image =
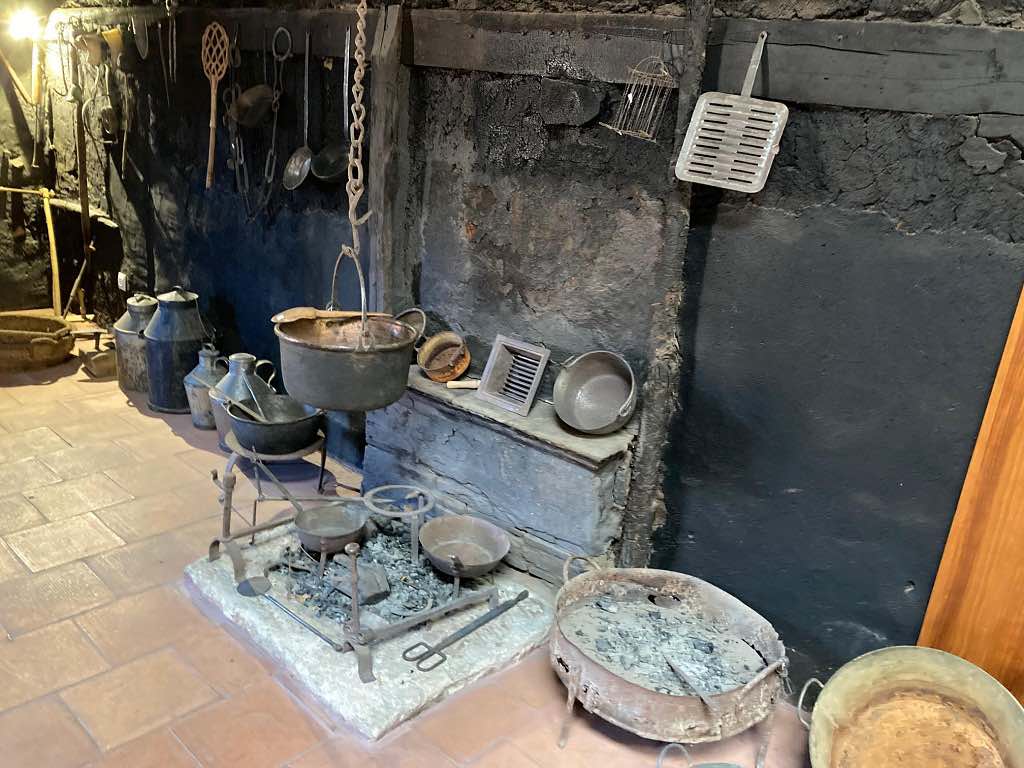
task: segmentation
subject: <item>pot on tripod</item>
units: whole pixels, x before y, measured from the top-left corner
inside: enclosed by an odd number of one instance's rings
[[[198,309],[198,295],[176,285],[171,291],[157,296],[158,307],[145,329],[147,373],[149,398],[147,403],[152,410],[170,413],[189,413],[189,405],[183,382],[185,377],[193,367],[207,334]]]

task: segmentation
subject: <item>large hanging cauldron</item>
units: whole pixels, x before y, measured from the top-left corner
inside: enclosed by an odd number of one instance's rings
[[[189,413],[189,406],[183,378],[194,368],[198,354],[207,335],[198,308],[198,295],[176,285],[171,291],[157,296],[158,308],[144,331],[148,378],[149,408],[158,411],[172,413]]]
[[[297,400],[326,410],[367,411],[384,407],[398,400],[406,389],[414,345],[422,334],[426,319],[421,309],[410,309],[394,317],[367,312],[365,284],[358,260],[353,258],[359,275],[362,312],[345,312],[307,308],[287,310],[272,317],[280,344],[282,377],[289,394]],[[411,313],[419,313],[423,325],[418,329],[398,318]]]

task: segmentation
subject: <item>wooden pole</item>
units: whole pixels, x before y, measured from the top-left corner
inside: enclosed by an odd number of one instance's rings
[[[89,205],[85,130],[84,125],[84,106],[81,91],[80,54],[75,46],[71,46],[69,55],[72,81],[72,86],[78,95],[76,99],[75,115],[76,146],[79,198],[81,209],[81,229],[83,245],[83,261],[64,312],[65,317],[70,307],[72,299],[77,296],[80,314],[84,317],[86,313],[84,293],[81,288],[81,282],[88,269],[91,259],[91,225]]]
[[[48,190],[44,190],[42,194],[44,215],[46,224],[52,277],[51,283],[52,303],[54,314],[62,317],[61,302],[61,295],[57,247],[50,200],[52,193]]]
[[[652,279],[667,287],[661,300],[653,306],[647,348],[648,366],[644,384],[640,427],[623,524],[623,535],[619,562],[626,567],[643,567],[650,561],[653,531],[665,521],[664,480],[664,455],[668,440],[670,426],[677,413],[681,364],[679,334],[680,310],[683,294],[683,269],[689,225],[690,184],[676,181],[665,203],[665,241],[660,262]],[[684,31],[688,38],[685,42],[672,41],[680,55],[676,62],[678,94],[673,161],[680,150],[701,85],[714,0],[695,0],[689,7],[690,11]]]

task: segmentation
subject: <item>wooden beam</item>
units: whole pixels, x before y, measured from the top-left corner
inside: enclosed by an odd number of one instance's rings
[[[371,79],[369,119],[370,123],[368,183],[369,207],[374,214],[370,226],[372,247],[369,274],[369,301],[373,310],[391,312],[397,311],[395,291],[396,283],[404,272],[398,260],[403,252],[408,160],[409,69],[402,64],[403,15],[401,6],[393,5],[387,8],[385,22],[377,26],[370,62],[374,75]]]
[[[942,114],[974,114],[990,112],[1024,115],[1024,30],[887,22],[825,21],[785,21],[761,22],[744,19],[718,19],[709,44],[705,87],[736,93],[742,84],[752,46],[759,32],[765,28],[770,34],[753,94],[798,103]]]
[[[943,114],[976,114],[985,112],[1024,115],[1024,30],[1002,28],[873,21],[765,21],[724,18],[713,20],[703,87],[707,90],[739,91],[754,40],[762,28],[770,33],[754,95],[798,103]],[[618,83],[627,81],[630,66],[650,55],[670,57],[670,44],[684,41],[687,19],[659,15],[482,12],[416,9],[408,12],[404,65],[512,74],[549,76]],[[206,24],[217,18],[233,33],[237,25],[242,49],[257,50],[263,46],[264,32],[282,24],[291,31],[294,51],[301,54],[306,25],[314,32],[313,46],[320,56],[343,56],[345,28],[354,24],[353,10],[203,9],[179,11],[181,45],[194,49]],[[133,15],[153,20],[164,17],[159,8],[90,8],[55,10],[49,25],[76,17],[97,24],[125,22]],[[370,11],[367,35],[373,40],[378,12]]]

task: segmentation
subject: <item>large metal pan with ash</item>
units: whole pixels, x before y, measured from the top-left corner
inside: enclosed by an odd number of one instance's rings
[[[786,649],[770,623],[735,597],[691,575],[661,570],[638,568],[602,568],[588,560],[594,569],[569,579],[569,567],[575,556],[565,563],[565,583],[557,594],[550,648],[552,666],[568,690],[567,717],[577,699],[586,710],[640,737],[669,742],[698,743],[725,739],[758,723],[773,711],[787,672]]]
[[[813,678],[805,685],[799,701],[801,719],[810,732],[809,749],[813,768],[891,768],[926,765],[932,768],[1021,768],[1024,764],[1024,707],[992,676],[964,659],[937,649],[909,646],[894,646],[867,653],[845,664],[823,686],[807,722],[802,704],[810,686],[823,684]]]

